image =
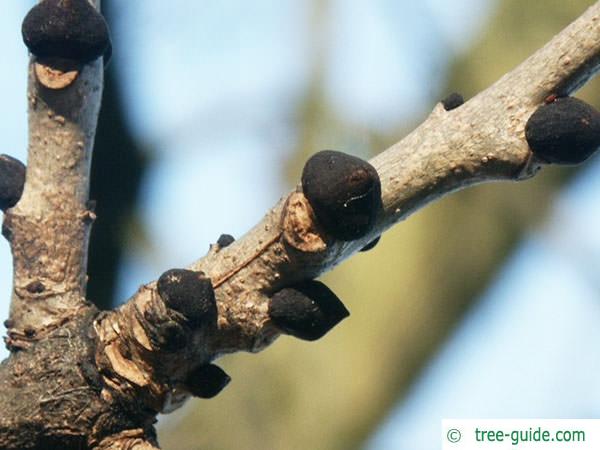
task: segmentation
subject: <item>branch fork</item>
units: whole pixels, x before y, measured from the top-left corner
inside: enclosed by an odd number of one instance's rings
[[[456,94],[437,104],[429,117],[409,135],[368,162],[334,151],[319,152],[307,162],[299,187],[278,202],[253,229],[237,241],[224,234],[205,256],[185,269],[170,269],[156,281],[142,286],[128,302],[113,311],[99,312],[85,297],[88,236],[95,214],[88,206],[90,163],[103,82],[103,57],[111,52],[108,27],[88,0],[42,0],[25,19],[22,34],[32,53],[29,75],[29,152],[27,169],[8,156],[0,156],[0,206],[5,212],[3,234],[11,244],[14,261],[14,287],[6,341],[12,355],[0,365],[0,447],[10,449],[66,448],[129,449],[158,449],[153,426],[157,413],[175,410],[191,395],[209,399],[225,387],[231,378],[212,363],[223,354],[241,351],[259,352],[284,333],[306,340],[319,339],[349,314],[338,298],[315,278],[360,250],[373,246],[383,232],[424,205],[446,194],[477,183],[500,180],[521,180],[532,176],[546,163],[572,164],[582,162],[600,147],[600,121],[598,111],[567,96],[586,82],[600,67],[600,1],[532,56],[485,91],[466,102]],[[42,34],[47,18],[58,11],[62,26]],[[65,26],[81,31],[75,41],[61,41]]]

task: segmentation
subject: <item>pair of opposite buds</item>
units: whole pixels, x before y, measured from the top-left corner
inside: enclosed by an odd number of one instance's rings
[[[336,151],[324,151],[316,154],[306,163],[302,176],[302,189],[323,229],[336,239],[347,241],[358,239],[371,232],[375,225],[377,214],[381,208],[381,184],[376,170],[367,161]],[[348,310],[334,293],[324,284],[315,280],[305,280],[277,291],[269,298],[268,313],[271,323],[283,333],[305,340],[312,341],[319,339],[350,314]],[[216,302],[211,280],[202,273],[184,269],[172,269],[162,274],[157,283],[157,292],[167,307],[183,315],[191,327],[198,328],[203,326],[216,327],[217,315]],[[184,382],[188,391],[196,396],[204,398],[215,396],[229,381],[229,377],[217,366],[211,364],[201,366],[190,374]],[[235,241],[230,235],[222,235],[216,243],[223,249]],[[176,349],[184,342],[180,342],[170,348]]]
[[[336,295],[322,283],[314,280],[307,280],[276,292],[270,299],[268,312],[272,323],[284,333],[306,340],[317,340],[350,314]],[[157,283],[157,291],[165,306],[183,316],[187,326],[192,330],[204,327],[217,327],[217,309],[215,295],[211,280],[202,273],[185,269],[171,269],[160,276]],[[206,364],[196,368],[189,373],[183,383],[187,391],[199,398],[212,398],[225,388],[230,381],[230,377],[220,368],[213,364]],[[186,333],[178,323],[166,322],[172,326],[160,330],[158,339],[159,343],[158,347],[166,351],[179,351],[186,343]]]

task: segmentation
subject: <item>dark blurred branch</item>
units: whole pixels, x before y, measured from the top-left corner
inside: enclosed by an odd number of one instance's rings
[[[109,66],[105,74],[105,84],[92,163],[90,198],[95,202],[97,218],[92,229],[89,256],[89,265],[88,298],[101,309],[109,309],[115,302],[115,291],[123,255],[127,250],[127,224],[131,222],[136,213],[140,185],[146,165],[141,147],[132,134],[127,123],[123,96],[119,86],[117,64],[113,61]],[[115,15],[115,8],[113,0],[103,0],[103,11],[109,23]],[[114,50],[118,52],[119,42]]]

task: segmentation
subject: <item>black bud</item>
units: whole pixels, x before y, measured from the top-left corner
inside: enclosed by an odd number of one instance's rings
[[[201,366],[194,370],[187,378],[185,384],[189,392],[196,397],[205,398],[213,398],[223,390],[229,383],[231,379],[221,368],[210,363],[209,365]]]
[[[0,209],[3,211],[16,205],[22,196],[26,175],[26,167],[18,160],[7,155],[0,155]]]
[[[552,102],[541,106],[534,112],[527,122],[525,129],[526,139],[532,151],[541,159],[549,163],[564,164],[577,164],[583,162],[595,152],[600,146],[600,113],[590,105],[578,99],[571,97],[562,97]]]
[[[360,250],[361,252],[365,252],[370,250],[372,249],[379,243],[381,236],[378,236],[378,237],[374,239],[371,241]]]
[[[219,247],[224,248],[230,245],[235,241],[234,237],[228,234],[223,234],[218,238],[217,243]]]
[[[269,315],[274,324],[284,332],[301,339],[311,341],[319,339],[342,320],[349,316],[349,312],[333,292],[321,282],[309,280],[281,290],[274,294],[269,303]]]
[[[159,294],[166,306],[183,314],[192,324],[196,326],[203,322],[215,322],[217,313],[215,297],[212,285],[211,280],[202,273],[183,269],[171,269],[160,276],[157,283],[157,289]]]
[[[26,289],[29,293],[34,294],[40,294],[44,292],[46,288],[44,284],[38,280],[36,281],[30,282],[26,287]]]
[[[31,9],[25,18],[22,25],[22,34],[24,42],[31,53],[40,58],[45,57],[61,58],[73,60],[83,63],[91,62],[104,54],[110,48],[110,38],[108,26],[102,15],[86,0],[43,0]]]
[[[441,102],[445,110],[448,111],[452,110],[460,106],[464,103],[464,100],[461,94],[454,92],[453,92],[443,99],[442,98]]]
[[[185,348],[187,344],[187,335],[181,325],[173,321],[168,321],[163,323],[157,327],[157,331],[156,346],[161,349],[168,352],[175,352]]]
[[[375,223],[377,214],[381,207],[381,186],[378,174],[374,167],[362,159],[336,151],[326,150],[315,154],[307,162],[304,167],[302,177],[302,185],[303,191],[315,213],[318,220],[328,233],[341,240],[348,241],[357,239],[371,231]]]

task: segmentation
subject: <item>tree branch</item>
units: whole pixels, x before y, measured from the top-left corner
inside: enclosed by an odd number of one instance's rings
[[[550,96],[567,94],[583,85],[598,69],[600,61],[600,2],[598,2],[535,54],[488,89],[450,112],[439,103],[428,118],[412,133],[370,161],[377,170],[381,181],[383,205],[372,232],[351,242],[337,240],[323,230],[315,218],[311,206],[299,187],[273,207],[257,225],[239,240],[224,249],[214,244],[206,256],[189,267],[193,270],[205,272],[215,288],[218,311],[217,328],[204,332],[180,357],[167,364],[167,371],[176,369],[184,359],[197,365],[204,364],[225,353],[240,351],[261,351],[281,333],[269,317],[269,298],[277,291],[300,281],[313,278],[330,269],[362,248],[390,227],[430,202],[446,194],[477,183],[500,180],[521,180],[533,176],[543,164],[531,151],[525,139],[525,126],[532,113]],[[147,363],[148,333],[113,333],[126,328],[148,330],[149,326],[142,317],[161,315],[162,305],[153,282],[139,290],[125,306],[101,319],[98,326],[100,340],[111,348],[122,347]],[[119,389],[138,384],[139,379],[162,379],[153,364],[119,365],[114,354],[108,357],[100,346],[97,358],[101,366],[111,367],[111,383]],[[176,376],[169,378],[171,382],[183,381]]]
[[[284,332],[309,340],[320,337],[321,329],[309,328],[324,315],[329,328],[348,313],[327,287],[310,281],[366,246],[387,229],[431,201],[460,188],[487,181],[524,179],[534,175],[544,162],[533,154],[524,136],[532,114],[550,97],[563,96],[579,87],[597,71],[600,57],[600,1],[540,50],[484,92],[454,109],[438,104],[428,118],[415,131],[371,161],[373,168],[353,159],[347,164],[359,167],[359,175],[381,182],[381,204],[369,218],[369,228],[353,240],[336,239],[323,220],[318,221],[305,183],[274,206],[257,225],[236,243],[222,237],[190,270],[169,270],[156,281],[142,287],[123,307],[102,314],[85,301],[85,277],[88,233],[93,216],[87,205],[90,160],[102,85],[102,64],[97,59],[101,46],[66,70],[65,61],[39,58],[54,40],[31,42],[39,53],[30,65],[29,92],[30,142],[27,181],[22,199],[6,214],[3,232],[10,239],[15,261],[15,284],[7,342],[13,352],[0,366],[0,447],[10,449],[156,448],[153,424],[158,411],[168,412],[181,405],[190,395],[208,398],[220,392],[230,378],[210,362],[225,353],[262,350]],[[77,8],[89,17],[77,16],[71,28],[88,35],[82,23],[103,24],[101,17],[90,17],[88,0],[44,0],[45,7]],[[306,292],[321,293],[323,303],[304,301]],[[81,50],[65,44],[59,50],[68,49],[67,61]],[[308,323],[309,329],[296,332],[289,324]],[[560,100],[554,107],[567,108],[578,102]],[[576,118],[578,127],[585,128],[590,122]],[[303,307],[287,316],[289,305]],[[42,24],[57,23],[40,14]],[[378,184],[369,192],[379,194]],[[585,115],[590,110],[579,104]]]
[[[41,339],[48,331],[77,314],[87,306],[85,298],[88,238],[94,215],[88,208],[89,177],[92,151],[101,99],[103,78],[102,60],[80,66],[53,59],[43,60],[33,57],[29,65],[28,101],[29,111],[29,141],[27,178],[22,198],[15,207],[6,213],[3,232],[10,240],[14,264],[14,287],[10,310],[8,346],[22,349],[30,342]]]

